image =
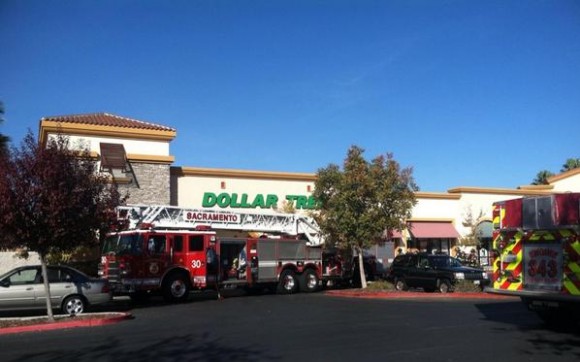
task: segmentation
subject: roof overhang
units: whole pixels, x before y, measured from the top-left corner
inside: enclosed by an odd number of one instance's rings
[[[45,144],[48,138],[48,134],[56,134],[90,136],[95,136],[117,138],[142,139],[146,140],[169,141],[173,140],[176,136],[176,131],[170,130],[156,130],[133,128],[111,126],[99,125],[82,124],[41,120],[40,125],[39,136],[41,144]]]
[[[304,173],[276,172],[270,171],[255,171],[232,169],[219,169],[205,168],[183,167],[172,167],[171,170],[172,175],[180,177],[185,176],[221,177],[243,178],[252,179],[271,179],[291,181],[307,181],[314,182],[316,179],[316,174]]]

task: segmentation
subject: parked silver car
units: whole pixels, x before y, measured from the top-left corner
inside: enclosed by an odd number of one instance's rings
[[[47,270],[51,295],[51,303],[54,308],[59,308],[64,312],[70,315],[79,314],[85,311],[89,305],[107,303],[113,298],[107,280],[92,278],[78,270],[67,266],[48,266]],[[46,297],[40,265],[35,265],[16,268],[0,276],[0,310],[46,309]]]

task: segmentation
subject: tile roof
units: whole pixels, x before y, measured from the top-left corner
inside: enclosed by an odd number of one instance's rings
[[[92,113],[90,114],[67,115],[59,116],[43,117],[41,121],[82,124],[90,125],[118,127],[124,128],[141,129],[176,132],[176,129],[162,125],[146,122],[107,113]]]

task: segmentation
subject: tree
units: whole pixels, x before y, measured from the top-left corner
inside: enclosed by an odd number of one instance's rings
[[[0,175],[0,248],[13,250],[19,248],[37,252],[40,258],[45,291],[48,297],[46,301],[48,319],[54,321],[50,300],[50,290],[47,277],[46,258],[49,253],[68,252],[81,245],[98,243],[97,235],[104,235],[115,216],[115,207],[125,200],[120,197],[115,184],[111,184],[107,176],[96,173],[96,165],[87,152],[80,153],[69,150],[67,137],[59,136],[49,140],[45,148],[40,145],[29,130],[22,143],[20,149],[13,149],[4,157],[0,157],[0,167],[3,171]]]
[[[553,173],[547,170],[543,170],[539,172],[538,173],[535,179],[533,180],[532,185],[547,185],[548,183],[548,179],[554,175]]]
[[[470,230],[466,235],[461,238],[461,243],[466,246],[472,246],[481,247],[481,235],[478,235],[478,225],[485,215],[484,211],[481,208],[476,216],[474,215],[471,207],[466,207],[465,212],[464,210],[462,225]]]
[[[562,167],[561,172],[565,172],[569,171],[573,169],[580,168],[580,158],[571,158],[567,159],[565,164]]]
[[[330,244],[342,250],[354,250],[358,255],[358,265],[362,287],[366,289],[363,261],[363,250],[383,239],[387,231],[404,229],[406,220],[411,216],[411,209],[416,203],[414,192],[418,189],[414,181],[411,168],[401,169],[391,154],[378,156],[369,163],[363,158],[364,150],[353,145],[348,151],[342,171],[338,165],[332,164],[318,170],[313,195],[319,204],[319,213],[314,216]]]
[[[8,152],[8,147],[9,137],[5,136],[1,133],[0,134],[0,156],[4,155]],[[4,106],[2,102],[0,100],[0,124],[4,121],[3,117],[4,113]]]

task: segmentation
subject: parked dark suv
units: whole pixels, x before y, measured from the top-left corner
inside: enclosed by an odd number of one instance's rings
[[[433,292],[438,289],[442,294],[453,290],[456,283],[460,280],[474,281],[472,283],[482,286],[486,285],[489,281],[487,273],[480,269],[472,267],[463,266],[458,259],[445,255],[417,254],[404,254],[396,257],[390,267],[389,272],[388,279],[394,283],[397,290],[406,290],[410,287],[415,288],[421,288],[427,292]]]

